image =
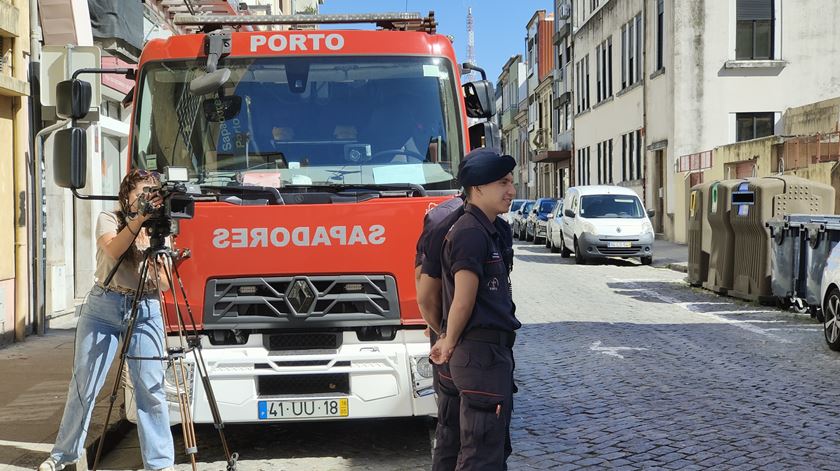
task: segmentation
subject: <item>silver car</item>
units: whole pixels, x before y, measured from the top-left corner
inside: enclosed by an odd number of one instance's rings
[[[563,202],[562,197],[558,202],[553,211],[549,214],[546,227],[545,246],[550,249],[552,253],[558,253],[560,250],[561,238],[563,237],[562,230]]]

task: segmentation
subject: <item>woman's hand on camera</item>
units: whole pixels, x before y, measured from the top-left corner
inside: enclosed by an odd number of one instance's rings
[[[140,209],[137,214],[138,214],[138,218],[142,223],[149,219],[152,215],[154,211],[158,210],[163,204],[163,198],[157,193],[152,193],[150,198],[148,200],[148,205],[141,205]],[[145,210],[149,207],[153,208],[150,212]]]

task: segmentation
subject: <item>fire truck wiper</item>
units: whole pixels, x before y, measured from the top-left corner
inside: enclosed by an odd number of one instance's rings
[[[309,187],[322,188],[332,191],[361,193],[366,192],[377,192],[383,195],[393,193],[397,196],[418,196],[423,197],[427,196],[427,192],[421,185],[412,183],[376,184],[367,184],[363,183],[353,184],[339,184],[313,185]]]
[[[281,205],[286,204],[282,196],[277,188],[272,187],[245,185],[210,185],[202,184],[201,187],[203,194],[206,190],[210,190],[219,194],[230,195],[242,195],[249,194],[250,197],[261,195],[266,197],[275,204]]]

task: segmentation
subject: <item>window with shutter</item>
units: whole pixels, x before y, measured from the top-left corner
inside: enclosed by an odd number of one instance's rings
[[[736,11],[736,60],[758,60],[774,58],[774,0],[737,0]]]

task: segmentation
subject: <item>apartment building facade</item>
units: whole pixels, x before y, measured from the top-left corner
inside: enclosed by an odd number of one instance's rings
[[[501,106],[497,108],[500,121],[502,152],[511,155],[521,165],[523,154],[521,143],[520,129],[517,123],[516,117],[519,111],[520,91],[525,86],[526,74],[526,67],[522,60],[522,56],[518,54],[511,57],[503,66],[498,81],[498,86],[501,90]],[[514,172],[514,185],[517,191],[517,196],[525,195],[522,183],[522,176],[520,172]]]
[[[629,187],[642,194],[644,189],[645,168],[643,162],[644,99],[642,53],[642,21],[641,8],[644,0],[608,1],[579,1],[574,6],[574,113],[574,133],[576,173],[576,185],[617,184]]]
[[[554,84],[555,52],[553,43],[554,33],[554,14],[539,9],[529,21],[526,28],[526,66],[528,97],[528,114],[527,135],[530,157],[529,166],[535,177],[529,198],[557,197],[559,188],[556,168],[554,120],[557,116],[552,112],[555,89]]]
[[[717,146],[782,133],[782,114],[788,108],[840,96],[840,58],[834,49],[840,42],[840,31],[833,25],[840,10],[840,3],[809,0],[783,5],[781,0],[730,0],[715,2],[681,2],[673,0],[585,0],[574,4],[575,132],[576,184],[615,183],[638,191],[648,209],[655,209],[654,227],[672,241],[686,241],[685,207],[688,188],[701,181],[704,168],[712,166],[710,160],[690,157]]]
[[[558,190],[558,196],[562,198],[566,189],[573,184],[574,180],[574,122],[573,87],[574,77],[572,21],[572,0],[554,0],[555,32],[553,38],[555,65],[553,72],[554,90],[554,98],[552,103],[554,143],[555,145],[553,158],[557,174]]]

